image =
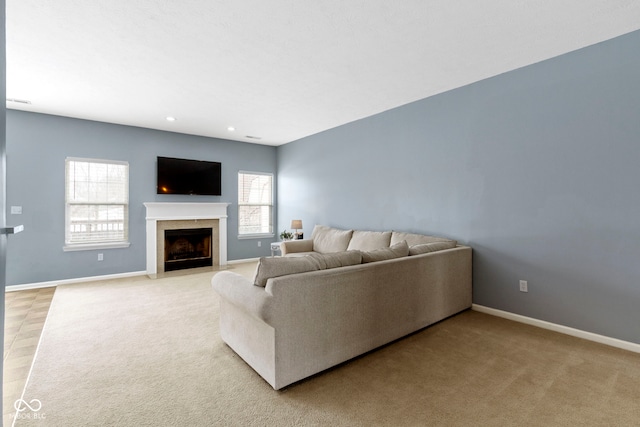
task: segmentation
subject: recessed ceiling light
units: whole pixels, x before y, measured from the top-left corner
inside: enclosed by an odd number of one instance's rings
[[[172,122],[176,121],[176,118],[171,116],[167,116],[166,119],[167,121]]]
[[[235,131],[235,127],[231,126],[227,127],[227,129],[230,133],[231,132]]]

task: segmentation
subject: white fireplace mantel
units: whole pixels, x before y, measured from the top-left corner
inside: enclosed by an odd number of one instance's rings
[[[194,220],[217,219],[219,222],[219,265],[224,267],[227,263],[227,208],[230,203],[183,203],[161,202],[148,202],[144,204],[146,208],[146,247],[147,275],[153,275],[157,274],[157,221],[185,220]]]

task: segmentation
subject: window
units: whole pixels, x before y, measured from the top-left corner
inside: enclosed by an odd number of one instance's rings
[[[248,237],[273,234],[273,174],[253,172],[238,172],[238,191],[239,237]]]
[[[65,187],[66,191],[65,206],[65,250],[72,250],[93,249],[97,247],[128,247],[128,210],[129,196],[128,181],[129,167],[128,162],[72,158],[67,158],[65,162],[66,170]]]

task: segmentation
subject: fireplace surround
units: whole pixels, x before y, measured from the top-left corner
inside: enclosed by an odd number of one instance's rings
[[[165,272],[165,231],[180,229],[201,229],[206,228],[211,229],[211,253],[212,267],[224,267],[227,263],[227,211],[228,203],[173,203],[149,202],[144,204],[146,208],[146,249],[147,273],[151,278]]]

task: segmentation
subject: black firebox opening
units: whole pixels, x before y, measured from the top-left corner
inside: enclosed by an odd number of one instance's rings
[[[211,228],[202,228],[198,229],[187,229],[165,230],[165,250],[164,261],[165,271],[172,271],[176,270],[200,267],[212,266],[211,244],[212,236],[212,232]]]

